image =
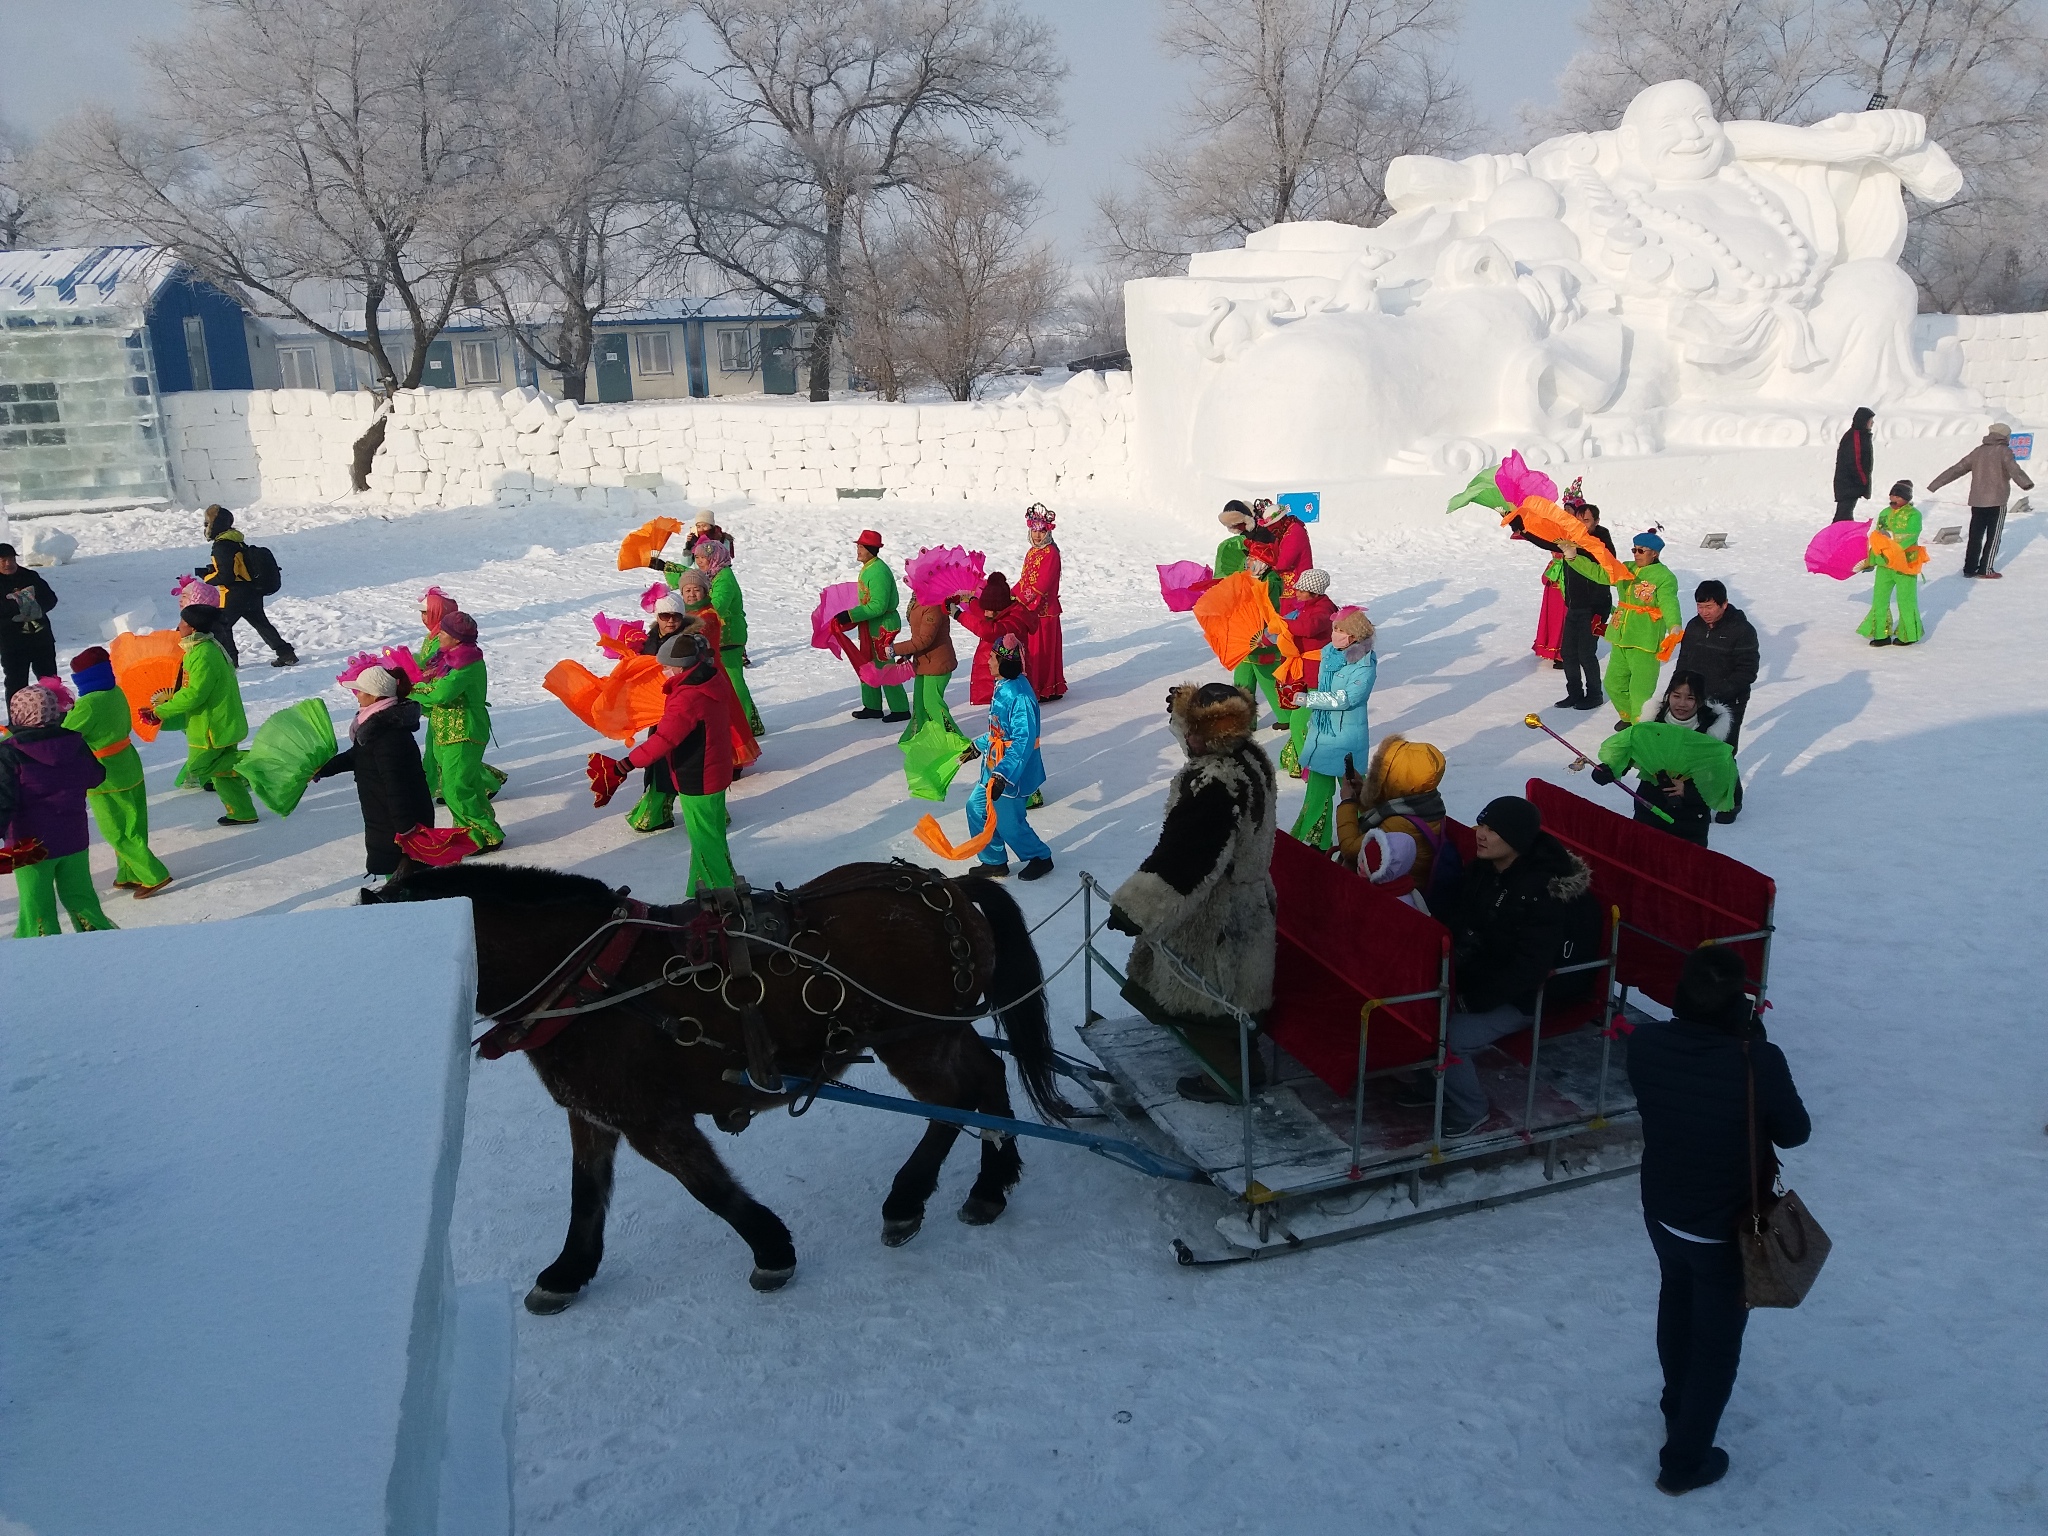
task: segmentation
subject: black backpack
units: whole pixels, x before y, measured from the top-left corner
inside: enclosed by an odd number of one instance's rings
[[[250,582],[260,596],[276,595],[281,589],[281,568],[273,555],[266,547],[246,546],[243,552],[243,562],[248,573]]]

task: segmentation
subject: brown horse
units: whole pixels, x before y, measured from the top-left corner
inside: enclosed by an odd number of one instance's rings
[[[564,1310],[598,1270],[620,1136],[734,1228],[753,1252],[753,1287],[773,1291],[793,1276],[796,1255],[785,1223],[741,1188],[695,1121],[700,1114],[735,1133],[756,1113],[804,1100],[804,1084],[832,1079],[869,1050],[920,1101],[1010,1118],[1006,1067],[970,1022],[991,1012],[1004,1028],[1029,1100],[1050,1121],[1071,1113],[1057,1093],[1040,963],[1015,900],[990,879],[954,879],[901,863],[844,865],[791,892],[723,894],[670,907],[644,907],[593,878],[536,868],[474,866],[406,871],[365,903],[465,898],[472,902],[478,969],[478,1013],[501,1021],[482,1044],[486,1056],[521,1048],[568,1117],[573,1160],[571,1218],[562,1254],[538,1276],[525,1305],[541,1314]],[[933,1120],[883,1201],[883,1241],[895,1247],[915,1236],[959,1127]],[[1000,1217],[1023,1166],[1012,1137],[983,1137],[980,1172],[958,1216],[983,1225]]]

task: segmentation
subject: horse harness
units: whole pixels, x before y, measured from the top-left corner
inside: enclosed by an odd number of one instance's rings
[[[973,1005],[979,992],[972,945],[965,934],[953,885],[942,876],[898,859],[894,876],[860,875],[826,888],[806,888],[802,899],[778,884],[772,894],[756,892],[743,880],[674,906],[654,906],[634,900],[622,887],[610,919],[579,945],[528,996],[492,1017],[495,1025],[474,1043],[487,1061],[548,1045],[578,1016],[619,1007],[648,1021],[680,1047],[734,1048],[707,1034],[701,1019],[659,1007],[650,994],[689,987],[712,995],[739,1016],[746,1066],[725,1073],[726,1080],[778,1099],[790,1095],[763,1009],[769,986],[761,967],[778,976],[806,975],[798,995],[807,1012],[826,1021],[825,1041],[816,1070],[802,1074],[799,1082],[821,1083],[868,1050],[934,1027],[956,1027],[980,1015],[969,1013],[878,1031],[881,1005],[831,965],[821,929],[810,926],[804,903],[886,886],[905,894],[914,891],[941,919],[953,968],[953,988],[963,1010]],[[617,982],[646,937],[664,935],[670,945],[656,980],[621,991]]]

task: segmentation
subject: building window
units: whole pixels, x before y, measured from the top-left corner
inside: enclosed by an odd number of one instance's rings
[[[279,346],[278,353],[281,387],[291,389],[319,389],[316,348],[309,346]]]
[[[665,332],[634,333],[633,340],[635,367],[642,376],[669,375],[673,373],[671,341],[669,333]]]
[[[500,381],[500,365],[497,345],[494,340],[461,342],[461,358],[464,382],[471,384],[496,383]]]
[[[754,332],[748,328],[729,328],[718,331],[719,366],[723,373],[746,373],[754,371],[756,364]]]
[[[210,390],[212,386],[203,321],[199,316],[186,316],[182,322],[193,390],[198,391]]]

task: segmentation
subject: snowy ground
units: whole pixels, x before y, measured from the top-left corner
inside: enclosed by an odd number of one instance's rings
[[[666,1176],[623,1158],[603,1273],[563,1317],[521,1319],[518,1498],[523,1532],[818,1531],[2041,1531],[2048,1523],[2040,1279],[2048,1270],[2048,1056],[2036,970],[2048,620],[2039,518],[2010,525],[2003,582],[1963,586],[1956,547],[1939,548],[1923,598],[1931,642],[1912,651],[1870,650],[1853,632],[1869,587],[1805,575],[1799,553],[1823,513],[1826,464],[1812,455],[1639,464],[1587,477],[1618,536],[1660,517],[1682,586],[1719,574],[1764,633],[1764,670],[1743,742],[1749,806],[1715,845],[1772,873],[1781,888],[1772,1020],[1817,1128],[1788,1174],[1836,1238],[1835,1256],[1805,1309],[1757,1317],[1722,1436],[1736,1467],[1726,1485],[1674,1503],[1655,1492],[1654,1266],[1630,1180],[1260,1265],[1198,1274],[1173,1265],[1168,1238],[1211,1218],[1210,1200],[1059,1148],[1038,1148],[1004,1221],[979,1231],[937,1218],[904,1250],[878,1243],[880,1198],[916,1131],[898,1118],[828,1105],[720,1143],[737,1172],[796,1232],[799,1279],[769,1298],[747,1289],[745,1248]],[[243,524],[283,561],[288,594],[272,610],[306,665],[242,673],[254,715],[323,687],[349,651],[414,638],[417,595],[438,581],[478,617],[493,675],[504,820],[517,855],[665,897],[681,892],[687,851],[678,834],[642,838],[588,804],[581,760],[594,743],[538,683],[558,657],[595,659],[588,613],[630,611],[639,583],[613,568],[626,518],[566,508],[382,514],[337,507],[253,510]],[[735,862],[753,881],[796,881],[844,860],[917,852],[892,729],[851,722],[852,677],[805,644],[814,592],[848,573],[851,534],[873,522],[897,563],[923,543],[969,541],[1012,570],[1023,540],[1017,509],[863,502],[734,510],[768,754],[733,794]],[[1562,752],[1520,724],[1561,694],[1560,675],[1529,657],[1539,564],[1476,510],[1445,518],[1440,487],[1401,482],[1372,524],[1317,530],[1319,562],[1381,625],[1374,728],[1429,738],[1450,754],[1449,801],[1461,816],[1534,773],[1564,781]],[[1061,871],[1018,895],[1033,915],[1052,911],[1084,867],[1113,884],[1149,849],[1175,751],[1161,723],[1167,685],[1217,674],[1191,623],[1159,605],[1153,562],[1208,555],[1218,532],[1207,514],[1063,507],[1070,698],[1047,711],[1048,807],[1036,817]],[[151,809],[176,885],[155,902],[111,904],[117,923],[178,923],[352,901],[361,865],[354,791],[321,784],[289,821],[225,833],[212,798],[164,790]],[[476,1068],[456,1224],[457,1275],[524,1287],[557,1250],[569,1202],[563,1119],[521,1063]],[[99,638],[90,625],[200,561],[195,517],[65,518],[84,548],[54,579],[63,655]],[[1897,446],[1883,468],[1924,481],[1949,453]],[[957,1152],[932,1211],[943,1219],[972,1177]],[[1553,718],[1591,747],[1610,721],[1601,713]],[[1039,936],[1052,960],[1076,942],[1071,912]],[[152,784],[168,787],[176,742],[146,749]],[[1073,972],[1054,997],[1063,1033],[1080,1012]],[[1952,503],[1930,509],[1929,528],[1965,519]]]

